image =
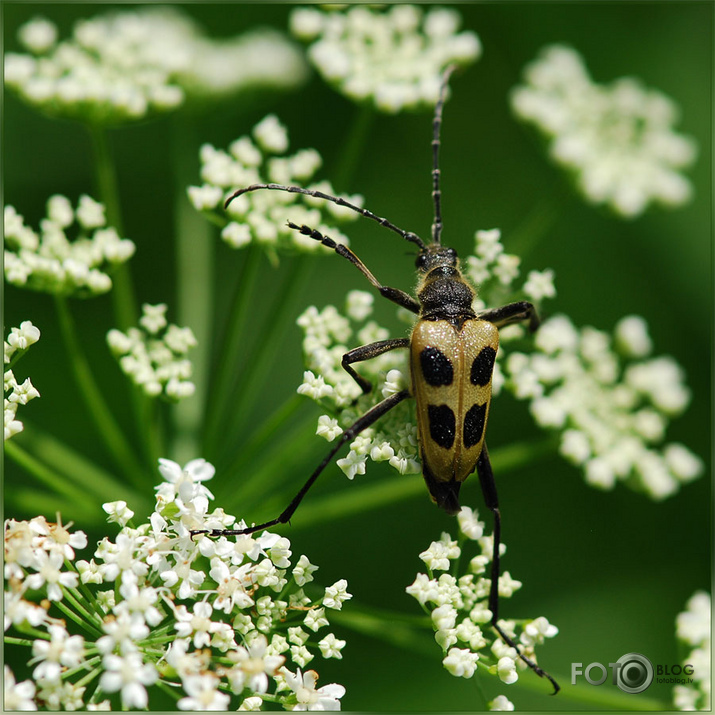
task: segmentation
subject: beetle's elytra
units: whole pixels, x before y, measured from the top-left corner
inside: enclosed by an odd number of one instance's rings
[[[426,244],[417,234],[403,230],[385,219],[344,199],[313,190],[276,184],[255,184],[235,191],[224,204],[245,193],[260,190],[273,190],[304,194],[343,206],[377,222],[418,247],[416,266],[420,278],[416,299],[401,290],[382,285],[351,249],[307,226],[288,223],[289,227],[320,242],[351,262],[385,298],[417,314],[418,318],[410,338],[389,339],[356,348],[343,355],[342,365],[366,394],[373,386],[351,366],[394,349],[407,348],[410,352],[411,389],[392,394],[370,409],[342,434],[285,510],[274,520],[238,530],[196,530],[191,533],[218,536],[247,534],[288,522],[314,482],[343,446],[402,401],[411,397],[415,399],[423,475],[432,500],[449,514],[459,513],[459,493],[462,482],[476,469],[486,505],[495,517],[489,608],[493,614],[491,624],[500,636],[533,671],[550,681],[556,694],[560,688],[555,680],[521,652],[517,644],[498,624],[498,592],[501,519],[496,487],[485,440],[491,397],[492,374],[499,343],[499,327],[524,320],[533,333],[539,323],[533,304],[524,301],[477,313],[473,311],[474,289],[461,274],[456,250],[441,245],[442,227],[440,177],[438,161],[442,115],[449,78],[454,68],[450,67],[444,73],[440,97],[436,105],[433,123],[433,161],[432,176],[434,215],[430,243]]]

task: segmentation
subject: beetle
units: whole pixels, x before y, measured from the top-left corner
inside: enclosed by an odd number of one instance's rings
[[[539,320],[534,305],[524,300],[476,314],[472,307],[476,291],[461,273],[456,250],[441,244],[442,225],[439,157],[442,116],[448,85],[454,66],[450,66],[444,72],[433,120],[432,157],[432,194],[434,213],[430,243],[364,208],[320,191],[272,183],[254,184],[237,190],[225,201],[225,207],[242,194],[259,190],[273,190],[301,194],[331,202],[354,211],[393,231],[418,248],[416,263],[419,280],[415,298],[398,289],[382,285],[351,249],[310,227],[287,222],[290,228],[321,243],[352,263],[385,298],[418,315],[410,338],[387,339],[352,349],[343,356],[342,365],[366,395],[374,387],[351,366],[392,350],[406,348],[410,355],[411,388],[392,394],[371,408],[341,434],[334,445],[284,511],[275,519],[243,529],[193,530],[192,535],[226,536],[248,534],[288,522],[315,481],[343,446],[401,402],[411,397],[416,401],[418,436],[424,479],[432,501],[452,516],[460,511],[459,494],[461,485],[476,468],[485,502],[494,519],[493,549],[489,608],[492,613],[491,626],[533,671],[549,680],[557,693],[560,688],[554,678],[523,654],[517,644],[498,624],[498,587],[500,568],[501,518],[495,481],[485,440],[485,431],[490,408],[492,375],[499,342],[499,328],[513,323],[526,322],[531,333],[539,327]]]

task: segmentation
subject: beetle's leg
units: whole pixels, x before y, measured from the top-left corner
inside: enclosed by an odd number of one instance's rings
[[[320,242],[325,246],[332,249],[355,265],[378,291],[383,296],[395,303],[415,313],[419,313],[420,305],[414,298],[401,290],[382,285],[356,255],[346,246],[336,242],[331,238],[322,234],[316,230],[304,225],[299,226],[291,222],[287,222],[289,227]]]
[[[525,301],[520,301],[503,306],[499,308],[488,310],[483,312],[478,315],[479,318],[492,323],[499,328],[514,323],[528,320],[529,325],[529,329],[532,333],[539,327],[540,321],[532,303]]]
[[[218,529],[192,530],[190,535],[207,534],[213,537],[248,534],[288,522],[306,494],[318,477],[345,443],[350,441],[395,406],[410,396],[409,390],[404,390],[388,397],[373,407],[356,421],[353,425],[343,432],[334,446],[311,475],[303,486],[284,511],[276,518],[267,522],[242,529],[224,530]]]
[[[481,487],[486,506],[491,510],[494,518],[493,547],[489,608],[492,613],[492,620],[491,624],[506,644],[515,649],[522,660],[541,677],[546,677],[554,687],[554,695],[561,689],[554,678],[523,654],[515,641],[505,633],[498,623],[499,590],[498,589],[500,572],[501,518],[499,508],[496,486],[487,448],[485,443],[477,463],[477,469]]]
[[[344,354],[342,358],[342,366],[351,376],[361,388],[364,394],[368,394],[372,389],[372,384],[367,380],[361,376],[351,367],[351,363],[359,362],[371,359],[394,349],[410,347],[410,339],[406,338],[400,338],[398,339],[389,339],[358,347]]]

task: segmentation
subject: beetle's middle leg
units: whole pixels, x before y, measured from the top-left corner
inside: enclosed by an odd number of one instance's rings
[[[505,643],[516,650],[520,658],[541,677],[546,677],[554,687],[554,695],[561,689],[554,678],[542,669],[534,662],[522,653],[518,645],[501,627],[498,623],[499,591],[501,533],[501,518],[495,481],[486,445],[485,443],[477,463],[477,469],[481,487],[486,506],[490,509],[494,517],[493,548],[491,575],[491,584],[489,598],[489,608],[492,613],[492,619],[491,624]]]
[[[342,360],[342,367],[355,380],[362,390],[365,395],[372,391],[372,383],[357,373],[351,366],[352,363],[360,362],[371,359],[389,351],[400,348],[407,348],[410,344],[410,338],[399,338],[380,341],[353,349],[343,355]]]

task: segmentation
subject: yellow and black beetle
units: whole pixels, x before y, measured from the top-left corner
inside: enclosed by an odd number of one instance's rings
[[[459,513],[459,491],[462,483],[476,468],[486,505],[494,515],[494,539],[489,606],[492,616],[491,624],[507,644],[517,650],[521,659],[538,674],[552,682],[555,694],[560,689],[555,680],[521,652],[514,640],[498,625],[498,593],[501,520],[494,478],[485,441],[485,432],[491,398],[491,382],[499,339],[499,328],[512,323],[526,321],[531,332],[537,329],[539,321],[533,305],[525,300],[476,314],[472,307],[475,291],[461,274],[456,250],[441,245],[442,229],[439,154],[442,113],[452,66],[444,72],[441,90],[433,121],[433,163],[432,176],[434,211],[431,243],[425,244],[419,236],[401,229],[385,219],[345,200],[319,191],[277,184],[254,184],[236,191],[227,199],[225,206],[244,193],[260,190],[273,190],[304,194],[343,206],[379,223],[419,247],[416,266],[420,276],[416,299],[401,290],[382,285],[349,248],[305,225],[287,224],[292,228],[332,249],[355,265],[384,297],[416,314],[418,319],[410,337],[385,340],[356,348],[343,355],[342,365],[366,394],[372,390],[371,384],[350,366],[398,348],[410,348],[411,388],[391,395],[373,407],[341,434],[332,448],[285,510],[276,519],[239,530],[195,530],[192,535],[205,533],[215,536],[248,534],[288,522],[311,486],[340,449],[399,403],[410,397],[415,397],[423,475],[433,501],[451,515]]]

